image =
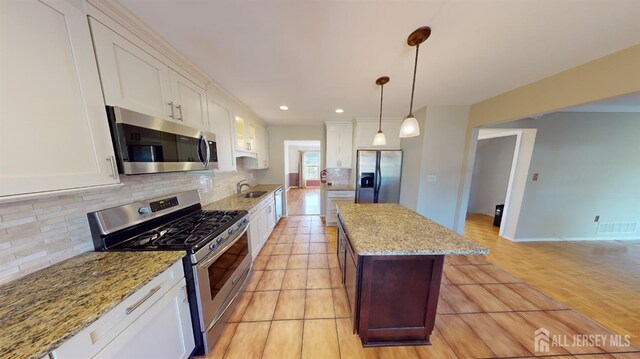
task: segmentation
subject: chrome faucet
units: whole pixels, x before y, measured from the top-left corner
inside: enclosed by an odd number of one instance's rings
[[[242,183],[246,181],[246,179],[242,179],[241,181],[237,182],[236,186],[237,190],[237,194],[240,194],[243,187],[246,186],[250,188],[251,186],[247,183]]]

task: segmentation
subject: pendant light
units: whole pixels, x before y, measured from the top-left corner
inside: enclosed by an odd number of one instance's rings
[[[431,35],[431,27],[425,26],[417,29],[408,36],[407,43],[408,45],[416,47],[415,61],[414,66],[413,79],[409,114],[402,123],[399,135],[400,138],[406,138],[418,136],[420,135],[419,125],[412,112],[413,102],[414,97],[416,76],[419,50],[419,45],[425,41]]]
[[[386,139],[384,134],[381,129],[381,125],[383,100],[383,89],[385,84],[389,82],[389,77],[385,76],[376,79],[376,84],[381,86],[381,99],[380,104],[379,125],[379,129],[377,133],[374,138],[373,143],[374,146],[381,146],[386,145]]]

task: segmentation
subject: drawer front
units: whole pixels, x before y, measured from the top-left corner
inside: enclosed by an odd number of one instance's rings
[[[356,197],[355,196],[355,191],[328,191],[328,197],[333,198]]]
[[[161,273],[140,289],[124,300],[114,308],[102,316],[96,321],[64,343],[52,353],[52,357],[56,359],[93,357],[165,294],[174,286],[184,278],[182,259],[174,264],[168,269]]]

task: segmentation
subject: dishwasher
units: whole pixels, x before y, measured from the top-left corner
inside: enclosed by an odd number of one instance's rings
[[[279,222],[280,218],[284,217],[283,216],[283,188],[279,188],[279,189],[275,191],[275,203],[276,219],[275,217],[276,224]]]

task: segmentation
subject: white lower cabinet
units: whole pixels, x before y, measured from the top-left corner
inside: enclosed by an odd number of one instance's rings
[[[169,359],[188,358],[195,346],[182,261],[178,261],[168,269],[89,326],[64,343],[49,355],[54,359],[81,358],[165,358]]]
[[[187,297],[185,280],[183,279],[144,313],[131,325],[94,357],[97,358],[188,358],[194,348],[194,340],[191,323],[189,305]]]
[[[355,191],[327,191],[327,195],[326,222],[326,226],[335,226],[337,222],[337,204],[341,202],[348,203],[354,203],[355,199]]]
[[[275,209],[274,194],[270,193],[269,195],[250,210],[250,225],[249,238],[252,258],[255,259],[272,232],[275,226]]]

